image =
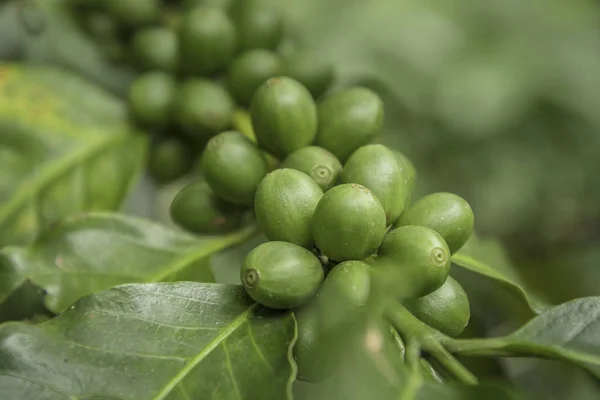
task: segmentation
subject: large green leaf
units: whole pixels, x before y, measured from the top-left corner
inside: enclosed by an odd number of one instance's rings
[[[0,327],[0,398],[15,400],[43,399],[48,400],[83,399],[159,400],[164,399],[252,399],[263,400],[288,398],[291,382],[295,377],[295,364],[289,355],[296,336],[295,322],[292,313],[267,310],[252,302],[240,286],[184,282],[122,286],[84,298],[56,319],[37,325],[19,322],[7,323]]]
[[[515,296],[535,314],[539,314],[550,307],[548,303],[530,290],[515,268],[514,269],[502,247],[498,242],[481,240],[477,237],[473,237],[462,250],[452,256],[452,262],[456,265],[483,276],[490,279],[503,287]]]
[[[244,240],[252,235],[254,228],[248,227],[228,235],[197,237],[146,220],[109,213],[87,213],[68,218],[43,234],[38,240],[26,247],[10,247],[0,251],[0,273],[6,278],[0,282],[0,302],[27,281],[43,289],[46,293],[45,302],[48,309],[56,313],[61,312],[83,296],[125,283],[145,283],[188,280],[204,282],[214,282],[209,257],[218,251]]]
[[[74,212],[96,210],[111,210],[119,207],[139,174],[145,157],[146,137],[133,133],[129,124],[125,104],[102,90],[80,79],[59,70],[0,64],[0,245],[29,243],[46,226]]]
[[[461,340],[448,339],[446,344],[450,350],[458,354],[490,356],[534,356],[565,361],[572,363],[585,369],[600,379],[600,297],[588,297],[574,300],[550,309],[533,319],[523,327],[512,334],[502,338]]]

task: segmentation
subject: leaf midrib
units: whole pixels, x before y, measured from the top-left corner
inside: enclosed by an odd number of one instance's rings
[[[453,346],[452,342],[461,344],[458,347],[453,349],[453,353],[461,355],[470,356],[505,357],[538,357],[553,360],[563,361],[572,363],[588,371],[596,377],[600,377],[600,373],[594,369],[600,368],[600,357],[595,355],[591,355],[579,350],[569,349],[554,345],[545,343],[539,343],[532,339],[518,337],[519,331],[504,337],[495,338],[452,340],[448,343]]]
[[[221,250],[238,243],[250,237],[256,230],[255,226],[251,225],[226,236],[221,237],[193,252],[189,253],[184,257],[180,258],[175,262],[155,275],[146,280],[147,283],[151,283],[162,282],[167,278],[174,275],[187,267],[191,264]]]
[[[587,365],[582,365],[585,369],[590,364],[596,366],[600,366],[600,357],[592,354],[588,354],[580,350],[567,348],[545,343],[538,343],[532,340],[521,339],[517,336],[510,335],[506,339],[508,341],[504,347],[509,350],[513,348],[526,348],[528,347],[537,350],[555,354],[563,357],[568,360],[578,361]]]
[[[4,225],[10,217],[20,209],[38,193],[45,189],[59,178],[70,171],[76,165],[83,164],[102,152],[128,139],[129,135],[123,134],[115,134],[111,135],[101,136],[100,139],[94,139],[86,146],[62,157],[55,161],[45,165],[41,173],[29,179],[17,189],[15,194],[0,210],[0,227]]]
[[[131,278],[139,279],[140,283],[153,283],[162,282],[167,278],[176,274],[181,271],[186,269],[190,265],[204,258],[224,249],[241,242],[251,237],[256,231],[256,226],[251,224],[241,229],[227,235],[215,237],[212,241],[199,243],[201,246],[197,250],[185,253],[180,257],[175,256],[176,260],[158,273],[150,277],[140,276],[131,276]],[[125,215],[102,212],[92,212],[86,214],[88,219],[90,216],[107,221],[111,218],[118,219],[125,223],[135,222],[136,218],[129,217]],[[104,273],[100,271],[94,272],[71,270],[67,271],[61,269],[60,272],[68,275],[72,274],[91,275]],[[36,279],[43,275],[37,274],[31,274],[32,279]],[[157,249],[164,251],[174,251],[167,247]],[[143,240],[136,242],[142,246],[146,246]],[[190,240],[197,240],[197,237],[189,236]]]
[[[196,366],[203,361],[206,356],[224,341],[241,326],[246,322],[258,304],[254,302],[248,309],[238,316],[216,336],[192,359],[174,376],[154,398],[153,400],[162,400],[166,398]]]

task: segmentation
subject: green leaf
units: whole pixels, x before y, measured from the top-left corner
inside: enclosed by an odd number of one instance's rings
[[[30,64],[59,67],[82,76],[120,96],[125,94],[131,81],[134,77],[134,70],[115,65],[107,60],[97,43],[88,35],[80,29],[70,13],[63,0],[28,0],[26,1],[13,1],[0,8],[0,30],[3,40],[0,44],[0,59],[20,59]]]
[[[564,363],[537,359],[531,361],[524,372],[519,374],[514,378],[515,384],[531,395],[530,398],[537,398],[547,400],[562,400],[566,399],[587,400],[595,400],[600,398],[600,381],[586,371]]]
[[[509,343],[514,343],[518,347],[524,346],[526,351],[529,344],[536,350],[541,350],[544,354],[548,351],[565,360],[573,362],[587,369],[595,375],[600,378],[600,297],[591,297],[574,300],[553,308],[542,314],[505,339]]]
[[[45,303],[49,310],[58,314],[83,296],[125,283],[145,283],[189,280],[205,282],[214,282],[210,262],[210,256],[220,250],[248,238],[255,230],[251,226],[228,235],[197,237],[145,220],[111,213],[91,213],[70,217],[46,232],[31,245],[24,247],[10,247],[0,251],[0,272],[7,277],[6,284],[0,285],[0,301],[28,280],[46,291]]]
[[[452,262],[456,265],[478,274],[482,275],[492,280],[506,289],[526,305],[533,313],[538,314],[551,307],[547,302],[531,292],[517,271],[511,264],[501,245],[497,242],[493,241],[483,241],[473,237],[462,250],[452,256]]]
[[[445,343],[449,350],[457,354],[487,356],[533,356],[570,362],[590,372],[600,379],[600,297],[589,297],[574,300],[552,308],[533,319],[524,326],[512,334],[501,338],[461,340],[447,339]]]
[[[291,313],[268,310],[252,302],[240,286],[183,282],[121,286],[84,298],[59,317],[38,325],[19,322],[6,323],[0,326],[0,383],[2,398],[59,400],[81,398],[142,399],[289,399],[290,382],[295,378],[295,365],[289,354],[296,337],[295,322]]]
[[[43,291],[26,280],[19,281],[19,286],[15,287],[11,293],[0,301],[0,322],[12,320],[21,320],[29,318],[33,318],[37,315],[48,315],[49,314],[44,304],[44,296]]]
[[[68,215],[79,211],[112,210],[120,206],[139,174],[144,162],[147,138],[133,132],[128,122],[127,108],[124,103],[100,89],[74,76],[52,69],[0,64],[0,245],[30,243],[42,229]]]

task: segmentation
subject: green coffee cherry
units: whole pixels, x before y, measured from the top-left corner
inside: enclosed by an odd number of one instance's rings
[[[174,79],[171,75],[161,72],[152,72],[139,76],[132,84],[129,91],[129,104],[131,112],[135,119],[141,124],[151,126],[163,126],[169,122],[176,91],[176,84]]]
[[[406,206],[408,206],[410,202],[417,175],[416,169],[414,165],[409,158],[399,151],[394,151],[397,158],[398,163],[401,167],[408,178],[409,194],[405,202]]]
[[[329,377],[334,372],[340,361],[345,347],[345,341],[340,339],[344,333],[353,329],[360,308],[366,305],[369,297],[370,287],[370,266],[360,261],[346,261],[335,266],[327,276],[320,289],[315,300],[295,312],[298,325],[298,339],[294,348],[294,353],[298,367],[298,379],[311,382],[319,382]]]
[[[324,278],[321,264],[314,254],[308,250],[290,243],[277,241],[272,241],[260,245],[248,253],[244,261],[241,271],[241,280],[247,292],[252,299],[264,306],[276,309],[284,309],[298,307],[308,303],[316,294]]]
[[[259,149],[247,138],[238,132],[228,131],[219,134],[209,140],[200,159],[201,168],[205,178],[217,195],[228,202],[241,205],[252,205],[257,187],[267,173],[267,165]]]
[[[167,183],[183,176],[190,170],[192,163],[192,156],[186,146],[178,140],[174,139],[165,139],[153,145],[150,151],[148,170],[153,179],[160,183]]]
[[[470,315],[470,307],[468,297],[461,285],[451,277],[449,276],[444,284],[439,288],[433,292],[423,297],[407,300],[405,303],[406,308],[422,321],[432,327],[449,336],[456,336],[460,335],[469,323]]]
[[[322,148],[315,146],[308,146],[296,150],[288,155],[281,164],[281,168],[291,168],[303,172],[311,177],[321,188],[324,192],[335,186],[339,175],[342,170],[342,165],[336,157],[328,151]]]
[[[253,128],[259,145],[276,156],[283,157],[297,149],[309,145],[314,140],[317,128],[317,117],[315,104],[309,92],[298,82],[290,78],[282,77],[275,77],[269,79],[258,88],[252,99],[250,110]]]
[[[365,306],[369,298],[370,288],[370,273],[371,267],[364,262],[355,260],[349,260],[341,263],[335,266],[328,274],[317,296],[317,303],[325,321],[329,322],[346,320],[349,313],[358,308]]]
[[[83,15],[83,25],[87,32],[96,40],[103,40],[116,38],[118,34],[118,26],[117,22],[113,16],[104,12],[91,12]]]
[[[325,379],[330,375],[329,368],[324,368],[324,365],[319,347],[321,342],[319,315],[316,307],[311,303],[294,312],[298,329],[298,337],[294,347],[294,356],[298,367],[297,376],[299,380],[315,383]]]
[[[259,48],[272,50],[276,48],[282,36],[282,22],[281,17],[272,5],[265,4],[259,0],[244,0],[238,2],[233,8],[232,13],[239,38],[238,43],[239,50],[246,50]]]
[[[307,175],[299,171],[291,169],[278,169],[266,175],[259,185],[255,194],[254,209],[258,225],[269,239],[289,242],[303,247],[312,248],[313,244],[312,231],[312,220],[315,209],[323,194],[321,188]]]
[[[195,78],[186,80],[179,88],[174,106],[174,115],[175,121],[182,130],[190,136],[198,138],[208,138],[231,127],[235,106],[233,100],[225,89],[218,84],[206,79]]]
[[[101,8],[106,4],[106,0],[70,0],[68,3],[69,6],[78,7],[80,7],[87,10],[88,9],[96,9]]]
[[[229,89],[236,101],[243,106],[248,106],[256,89],[268,79],[279,74],[280,70],[280,61],[278,56],[274,53],[267,50],[258,49],[245,52],[232,61],[228,68],[227,81]]]
[[[161,0],[129,0],[125,1],[121,0],[107,0],[106,5],[109,12],[124,25],[131,27],[136,27],[150,24],[158,20],[161,14]]]
[[[180,60],[182,68],[187,74],[211,75],[226,67],[233,57],[236,47],[236,34],[234,25],[226,13],[222,9],[211,7],[198,7],[185,14],[179,25]]]
[[[419,225],[428,227],[436,231],[445,239],[452,254],[459,250],[466,242],[472,234],[474,229],[474,214],[469,204],[462,197],[449,193],[435,193],[424,197],[419,200],[409,208],[396,224],[397,227],[408,225]]]
[[[386,221],[385,212],[381,203],[369,189],[357,184],[342,184],[327,191],[317,206],[313,218],[313,236],[317,247],[326,255],[335,261],[356,260],[364,259],[376,251],[383,239],[386,228]]]
[[[416,169],[414,165],[410,159],[405,155],[399,151],[396,150],[395,153],[397,157],[398,163],[402,165],[407,169],[409,178],[413,183],[416,179],[417,175]]]
[[[298,337],[294,347],[294,356],[298,367],[297,378],[302,381],[315,383],[323,381],[332,375],[338,362],[339,351],[334,351],[330,345],[332,333],[328,332],[323,332],[323,328],[317,306],[314,301],[299,309],[294,311],[295,316],[298,328]]]
[[[357,314],[357,310],[366,305],[369,298],[371,287],[371,266],[362,261],[354,260],[350,260],[338,264],[333,267],[325,279],[315,301],[319,309],[322,327],[330,331],[343,329],[343,326],[353,322]]]
[[[382,101],[377,94],[367,88],[356,87],[339,91],[328,96],[322,100],[318,107],[319,129],[316,139],[315,144],[332,152],[340,161],[345,162],[355,150],[371,141],[380,131],[382,127],[384,110]]]
[[[234,0],[183,0],[183,10],[190,10],[198,6],[207,6],[219,8],[226,10],[230,8],[234,2]]]
[[[153,27],[137,31],[133,37],[132,42],[132,50],[136,61],[140,68],[144,70],[160,70],[172,72],[176,70],[178,65],[178,39],[176,33],[169,29],[158,27]]]
[[[309,91],[314,98],[320,97],[332,84],[334,77],[334,71],[332,65],[326,61],[320,56],[308,50],[304,50],[293,54],[284,60],[284,74],[302,83]]]
[[[424,296],[439,288],[445,281],[448,276],[450,268],[450,252],[446,243],[442,236],[427,227],[419,226],[404,226],[393,230],[385,235],[374,264],[383,269],[390,278],[390,282],[399,286],[397,292],[400,297],[409,298]]]
[[[174,198],[170,206],[170,215],[173,221],[182,227],[190,231],[201,234],[219,234],[231,231],[239,227],[243,213],[243,209],[237,206],[229,204],[218,198],[210,187],[206,181],[196,181],[189,184],[179,191]]]
[[[387,224],[390,225],[398,219],[404,210],[411,191],[410,173],[404,165],[400,164],[396,153],[383,145],[375,144],[361,147],[353,153],[347,161],[341,174],[341,183],[358,183],[370,189],[381,201],[385,211]]]
[[[118,37],[112,38],[105,38],[97,40],[96,43],[102,54],[106,59],[112,63],[118,64],[128,62],[129,58],[128,49]]]

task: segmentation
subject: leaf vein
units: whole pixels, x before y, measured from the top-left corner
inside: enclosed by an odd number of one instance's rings
[[[267,367],[273,372],[274,372],[274,367],[267,360],[255,340],[251,326],[251,324],[247,323],[249,337],[250,339],[252,344],[260,358]]]
[[[0,376],[5,376],[10,377],[24,381],[28,382],[35,385],[45,389],[56,393],[62,395],[71,400],[77,400],[78,398],[79,397],[69,395],[60,391],[58,389],[42,383],[38,382],[32,380],[19,375],[10,374],[6,373],[0,373]]]
[[[197,326],[183,326],[164,323],[134,315],[130,314],[123,314],[104,312],[96,309],[95,314],[105,315],[117,318],[121,318],[134,320],[138,320],[142,322],[148,323],[161,326],[168,328],[184,330],[201,331],[218,331],[218,329],[213,327]]]
[[[235,393],[238,400],[243,400],[240,392],[238,384],[235,378],[228,351],[226,343],[224,340],[221,344],[223,348],[224,351],[227,368],[233,387]]]
[[[38,174],[28,179],[24,184],[17,188],[15,194],[4,205],[0,210],[0,226],[4,225],[10,217],[39,192],[70,171],[73,166],[88,161],[103,151],[128,139],[130,135],[120,134],[98,136],[101,138],[90,142],[87,146],[72,152],[65,156],[51,163]]]
[[[176,361],[183,362],[187,361],[187,359],[182,357],[168,356],[164,356],[148,354],[138,353],[132,353],[126,352],[107,349],[99,348],[68,340],[64,341],[68,344],[90,350],[95,351],[113,354],[120,355],[136,357],[145,358],[152,358],[166,360],[172,360]]]
[[[120,278],[124,278],[130,280],[138,280],[142,278],[134,275],[121,274],[108,271],[90,271],[70,270],[66,270],[59,267],[58,271],[53,269],[51,273],[43,273],[37,274],[35,273],[31,274],[31,278],[36,280],[51,276],[51,277],[55,277],[57,272],[61,273],[65,275],[79,275],[102,276],[115,277]]]
[[[186,400],[191,400],[191,398],[188,393],[184,386],[184,382],[181,382],[178,386],[178,388],[180,392],[184,398]]]
[[[185,377],[189,373],[213,350],[217,347],[242,325],[244,323],[245,323],[258,305],[256,303],[252,305],[244,312],[237,317],[226,327],[196,355],[193,359],[188,362],[154,398],[154,400],[164,400],[172,391]]]
[[[591,322],[586,323],[586,324],[579,327],[573,331],[571,337],[567,338],[567,339],[563,344],[565,347],[571,343],[575,340],[592,325],[592,323],[597,321],[599,316],[600,316],[600,308],[598,308],[591,318],[586,316],[583,317],[587,319],[591,319]]]

